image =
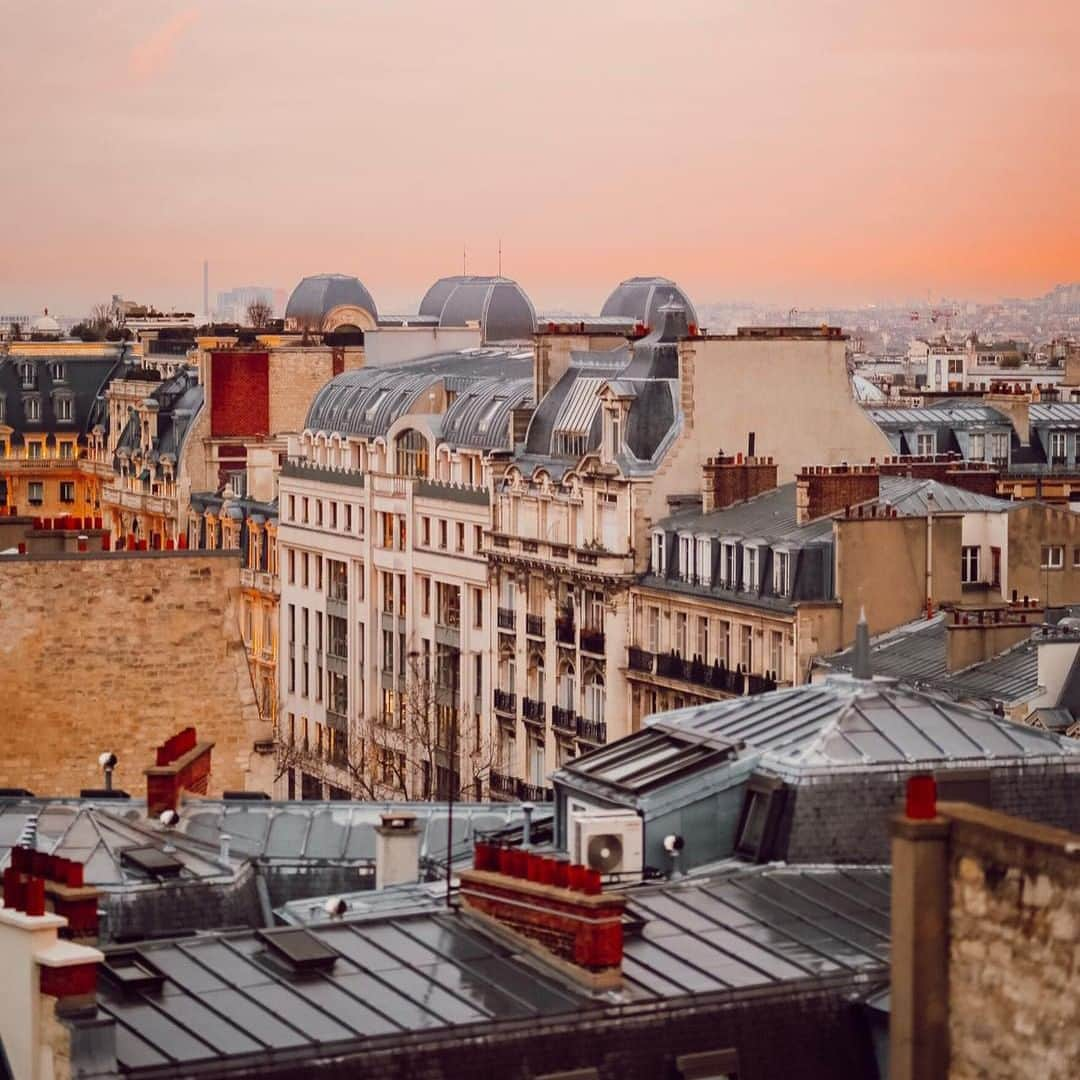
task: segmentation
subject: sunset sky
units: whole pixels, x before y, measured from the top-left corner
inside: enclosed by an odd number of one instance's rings
[[[538,307],[595,310],[617,280],[639,272],[674,276],[698,302],[741,298],[807,306],[911,297],[1029,295],[1080,276],[1080,2],[957,0],[900,3],[835,0],[292,0],[141,1],[0,0],[0,100],[0,313],[49,308],[75,315],[114,292],[163,306],[200,307],[202,259],[211,260],[211,291],[247,283],[290,287],[304,274],[333,270],[360,275],[384,312],[408,312],[434,277],[459,271],[465,245],[470,272],[494,272],[500,236],[504,272],[520,280]]]

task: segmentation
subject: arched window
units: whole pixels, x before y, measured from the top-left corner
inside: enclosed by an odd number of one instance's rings
[[[397,472],[403,475],[420,478],[427,478],[429,470],[428,445],[422,433],[414,429],[408,429],[398,436],[395,443]]]
[[[559,671],[557,691],[557,703],[560,708],[570,711],[575,710],[576,706],[575,700],[576,684],[574,664],[567,662],[562,664]]]

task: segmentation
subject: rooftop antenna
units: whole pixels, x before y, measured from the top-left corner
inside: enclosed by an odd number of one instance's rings
[[[467,276],[467,249],[463,244],[463,276]]]
[[[499,237],[498,244],[498,276],[501,277],[502,275],[502,258],[501,237]]]
[[[852,673],[854,678],[869,681],[873,679],[869,630],[864,608],[861,607],[859,620],[856,628],[854,660]]]

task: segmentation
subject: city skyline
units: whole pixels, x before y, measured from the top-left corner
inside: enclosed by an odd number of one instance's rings
[[[495,273],[501,241],[503,271],[522,283],[539,309],[595,311],[618,280],[636,273],[670,275],[697,300],[843,306],[941,296],[981,300],[1036,295],[1079,277],[1080,168],[1066,146],[1080,96],[1066,51],[1080,18],[1070,5],[1044,2],[1022,16],[1005,4],[908,5],[902,16],[839,2],[822,6],[683,3],[662,14],[635,0],[574,10],[560,3],[529,14],[474,1],[449,12],[418,0],[389,6],[324,3],[304,18],[286,4],[162,4],[148,10],[117,0],[91,15],[57,4],[16,4],[21,38],[42,43],[13,55],[0,84],[21,106],[0,118],[7,213],[5,255],[0,256],[0,307],[77,313],[115,291],[163,306],[200,307],[202,259],[211,260],[211,292],[252,280],[290,289],[305,273],[355,273],[375,290],[381,309],[406,313],[436,276],[460,271],[465,247],[470,272]]]

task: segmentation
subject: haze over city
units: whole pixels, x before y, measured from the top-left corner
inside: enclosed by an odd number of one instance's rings
[[[1080,1038],[1080,1],[982,0],[0,0],[0,735],[0,1079],[757,1080],[1078,1080]]]
[[[461,270],[464,247],[470,272],[495,273],[501,239],[503,270],[524,284],[539,309],[596,310],[614,283],[633,272],[669,274],[697,300],[835,305],[941,295],[977,298],[1036,294],[1080,276],[1080,164],[1074,140],[1080,93],[1074,70],[1080,7],[1070,2],[909,4],[628,0],[528,5],[482,2],[161,3],[5,0],[0,25],[17,43],[0,71],[0,183],[4,241],[0,259],[0,309],[82,312],[115,291],[171,307],[199,307],[203,258],[211,260],[211,289],[259,280],[288,287],[306,273],[358,273],[376,287],[382,310],[411,311],[431,279]]]

